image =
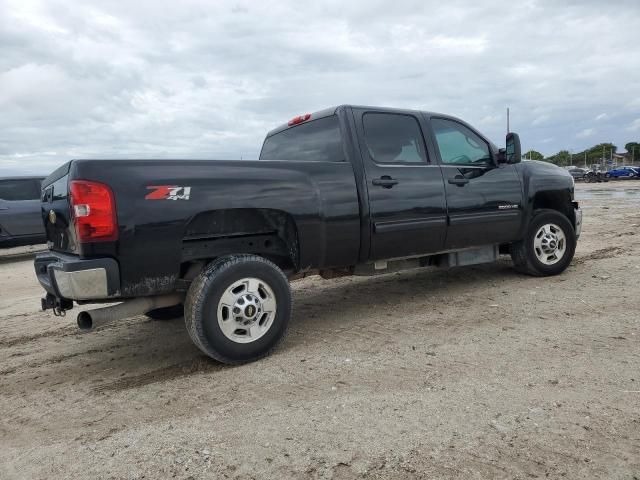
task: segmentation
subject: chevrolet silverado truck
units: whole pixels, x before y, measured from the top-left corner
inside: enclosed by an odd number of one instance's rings
[[[46,293],[41,307],[60,315],[76,304],[109,303],[113,305],[80,312],[76,320],[81,329],[91,329],[115,319],[143,314],[156,318],[183,316],[191,339],[200,350],[218,361],[235,364],[256,360],[270,353],[284,336],[293,310],[289,281],[316,273],[327,279],[347,275],[372,275],[419,267],[454,267],[495,261],[501,254],[510,254],[516,269],[528,274],[542,276],[562,273],[572,260],[583,217],[574,196],[574,181],[567,171],[546,162],[522,161],[518,134],[508,133],[504,150],[497,147],[470,125],[452,116],[421,111],[353,106],[341,106],[297,117],[267,134],[258,161],[199,160],[74,160],[57,169],[43,183],[41,203],[49,250],[36,256],[35,272]]]

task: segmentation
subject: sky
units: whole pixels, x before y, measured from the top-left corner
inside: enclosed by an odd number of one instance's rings
[[[511,130],[520,134],[524,152],[531,147],[549,156],[562,148],[577,152],[596,143],[613,142],[622,150],[628,141],[640,141],[640,0],[622,0],[429,1],[425,0],[277,1],[62,1],[0,0],[0,174],[47,174],[66,161],[77,158],[257,158],[265,132],[297,115],[344,103],[420,109],[448,113],[468,121],[500,146],[504,145],[507,106],[511,112]]]

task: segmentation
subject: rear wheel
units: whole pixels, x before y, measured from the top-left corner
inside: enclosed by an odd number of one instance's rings
[[[571,261],[575,251],[576,241],[575,230],[566,216],[554,210],[543,209],[535,211],[531,222],[522,241],[513,244],[511,250],[512,259],[517,270],[534,276],[547,276],[559,274],[567,268]]]
[[[235,255],[221,258],[210,264],[193,282],[189,289],[185,304],[185,322],[190,336],[195,344],[207,355],[223,363],[236,364],[250,362],[268,355],[285,336],[291,314],[291,294],[287,278],[275,264],[261,257],[253,255]]]

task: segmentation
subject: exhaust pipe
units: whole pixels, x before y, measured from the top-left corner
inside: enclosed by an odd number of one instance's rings
[[[87,311],[80,312],[77,317],[77,323],[79,328],[86,331],[91,330],[117,320],[143,314],[155,309],[174,306],[182,303],[184,299],[184,295],[174,293],[166,295],[147,297],[143,297],[127,300],[119,304]]]

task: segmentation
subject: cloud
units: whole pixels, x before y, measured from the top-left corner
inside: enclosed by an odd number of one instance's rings
[[[595,132],[595,129],[591,128],[588,128],[583,130],[576,135],[577,138],[587,138],[593,136]]]
[[[46,173],[72,157],[139,157],[252,158],[258,155],[264,133],[297,114],[343,103],[382,105],[441,111],[459,116],[477,126],[497,144],[503,144],[506,107],[511,108],[511,125],[526,145],[547,154],[568,148],[579,150],[594,142],[611,141],[624,146],[640,115],[640,53],[637,30],[619,28],[619,17],[632,26],[640,21],[638,2],[620,0],[614,9],[604,9],[599,1],[527,1],[516,9],[506,0],[488,2],[400,0],[391,5],[385,0],[328,1],[306,4],[291,0],[270,3],[239,0],[232,3],[192,0],[165,4],[144,0],[134,2],[39,0],[0,0],[0,173]],[[592,136],[574,135],[594,129],[595,121],[601,121]],[[602,31],[615,31],[616,35],[601,35]]]
[[[543,114],[535,118],[531,123],[532,126],[536,126],[544,124],[550,119],[549,115],[547,115]]]
[[[637,132],[635,131],[640,131],[640,118],[638,118],[634,120],[633,121],[627,128],[628,131]]]

